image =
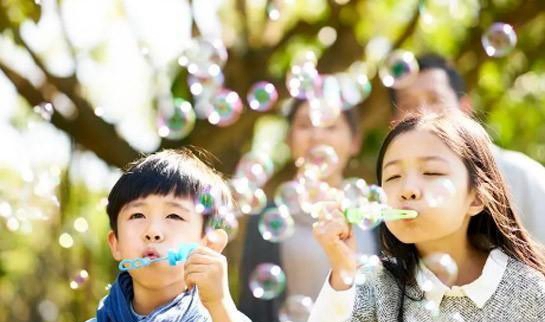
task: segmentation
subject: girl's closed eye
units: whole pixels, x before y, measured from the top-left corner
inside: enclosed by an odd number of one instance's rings
[[[171,219],[185,221],[187,220],[183,217],[175,213],[172,213],[166,216],[168,217],[166,218]]]
[[[426,176],[442,176],[446,175],[446,173],[438,171],[425,171],[423,174]]]
[[[146,217],[141,213],[133,213],[135,214],[131,214],[129,218],[129,220],[144,218]]]
[[[393,181],[391,180],[397,179],[401,177],[400,175],[394,175],[387,177],[388,178],[384,181],[386,182]]]

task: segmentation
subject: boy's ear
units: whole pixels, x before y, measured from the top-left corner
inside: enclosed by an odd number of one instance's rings
[[[484,204],[478,194],[474,191],[472,193],[472,199],[473,199],[469,206],[468,213],[471,217],[472,216],[476,215],[480,213],[484,210]]]
[[[118,242],[117,238],[115,234],[112,230],[110,230],[107,237],[109,246],[113,257],[116,261],[118,261],[122,260],[122,257],[118,246]]]

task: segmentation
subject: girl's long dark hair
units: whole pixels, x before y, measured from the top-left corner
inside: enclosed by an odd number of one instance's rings
[[[472,245],[479,250],[488,251],[494,248],[499,248],[513,258],[535,269],[545,275],[545,258],[542,246],[535,242],[521,224],[518,216],[511,205],[510,197],[503,178],[494,160],[491,148],[492,144],[488,135],[480,124],[468,116],[457,110],[453,109],[439,114],[432,113],[409,115],[394,126],[385,139],[379,153],[376,172],[379,185],[382,181],[382,167],[385,154],[389,146],[395,138],[402,134],[416,129],[428,131],[436,136],[463,160],[469,175],[469,186],[476,191],[478,197],[484,204],[483,212],[471,217],[467,234]],[[403,321],[403,306],[406,286],[415,284],[415,272],[418,262],[418,255],[415,245],[402,243],[382,224],[380,228],[380,238],[384,253],[389,260],[385,260],[384,266],[396,279],[400,288],[400,306],[398,316],[398,321]]]

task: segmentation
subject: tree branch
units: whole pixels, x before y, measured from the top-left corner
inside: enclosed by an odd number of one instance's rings
[[[134,149],[122,138],[117,133],[113,125],[107,123],[95,115],[92,109],[88,108],[80,108],[75,119],[71,120],[67,120],[55,111],[52,116],[51,123],[59,129],[65,132],[77,142],[89,150],[94,152],[97,156],[106,162],[117,167],[123,167],[129,162],[137,158],[141,154]],[[18,93],[28,102],[31,107],[47,101],[43,94],[32,85],[29,81],[7,66],[2,62],[0,62],[0,69],[14,85]],[[76,97],[75,105],[86,104]]]

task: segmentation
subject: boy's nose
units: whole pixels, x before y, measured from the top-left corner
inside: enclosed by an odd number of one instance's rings
[[[162,240],[162,236],[159,234],[146,234],[145,237],[147,241],[160,241]]]

